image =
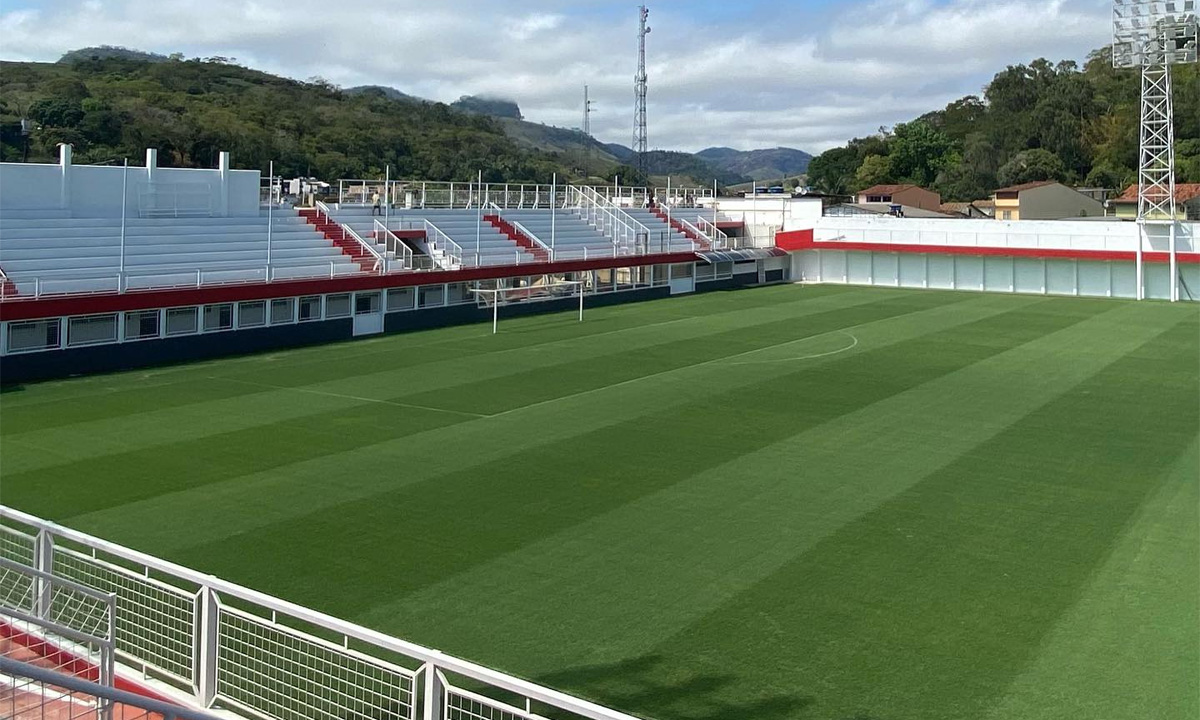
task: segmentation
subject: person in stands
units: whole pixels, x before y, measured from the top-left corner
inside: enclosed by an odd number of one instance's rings
[[[383,215],[381,203],[381,195],[377,192],[372,195],[373,204],[372,205],[372,214],[374,217],[377,213],[380,217]]]

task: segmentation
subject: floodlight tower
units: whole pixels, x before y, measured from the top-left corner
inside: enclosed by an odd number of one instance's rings
[[[648,24],[649,9],[643,4],[639,9],[640,24],[639,29],[639,45],[638,70],[635,79],[635,128],[632,148],[636,155],[637,168],[645,173],[647,163],[646,156],[648,149],[647,120],[647,87],[646,54],[646,37],[651,31]]]
[[[1197,62],[1198,25],[1195,0],[1114,0],[1114,28],[1113,63],[1116,68],[1140,68],[1142,77],[1138,185],[1138,208],[1139,240],[1137,255],[1137,299],[1144,299],[1143,248],[1152,232],[1158,237],[1165,227],[1168,235],[1170,285],[1169,296],[1171,301],[1178,301],[1178,276],[1176,246],[1176,198],[1175,187],[1173,109],[1171,85],[1171,66]]]

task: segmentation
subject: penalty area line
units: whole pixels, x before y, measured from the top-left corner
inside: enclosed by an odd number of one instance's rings
[[[831,351],[815,354],[768,360],[755,360],[743,361],[728,363],[735,366],[758,364],[767,364],[808,360],[831,356],[850,351],[857,347],[859,343],[858,338],[849,332],[841,331],[836,332],[850,338],[852,342],[847,346]],[[818,335],[805,339],[809,340],[822,336]]]

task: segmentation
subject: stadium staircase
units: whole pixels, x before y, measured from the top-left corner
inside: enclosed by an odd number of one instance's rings
[[[302,209],[297,212],[303,218],[346,256],[352,260],[365,272],[371,272],[375,266],[375,259],[355,238],[348,236],[345,230],[339,223],[333,222],[327,217],[321,215],[317,209]]]
[[[711,249],[710,243],[703,237],[692,229],[686,226],[677,219],[673,218],[661,209],[661,206],[655,206],[652,210],[652,214],[662,222],[667,223],[671,229],[691,240],[696,243],[698,251],[706,251]]]
[[[518,229],[515,225],[507,221],[499,215],[492,214],[483,216],[483,220],[487,222],[498,230],[520,247],[528,251],[539,262],[550,262],[550,255],[543,247]]]

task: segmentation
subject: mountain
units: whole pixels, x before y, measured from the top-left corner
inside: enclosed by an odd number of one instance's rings
[[[605,143],[604,146],[608,152],[622,162],[627,162],[635,155],[634,151],[628,147],[618,143]]]
[[[375,85],[363,85],[344,89],[343,92],[349,95],[372,95],[398,101],[419,102],[428,102],[420,98],[405,93],[392,87]]]
[[[463,96],[450,105],[457,110],[500,118],[507,118],[522,120],[523,116],[516,102],[508,99],[479,96]]]
[[[740,151],[725,147],[714,147],[695,153],[698,157],[719,169],[746,177],[756,181],[767,180],[777,180],[804,174],[813,155],[800,150],[782,147],[747,151]]]
[[[722,186],[744,182],[747,178],[738,173],[718,168],[693,153],[656,150],[646,153],[646,173],[651,176],[668,176],[678,180],[678,184],[692,184],[704,187],[710,186],[715,178]],[[638,158],[632,154],[628,162],[632,163]]]
[[[65,53],[57,62],[63,64],[69,64],[80,61],[116,58],[128,60],[147,62],[166,62],[169,58],[163,55],[116,46],[105,45],[82,48]]]

